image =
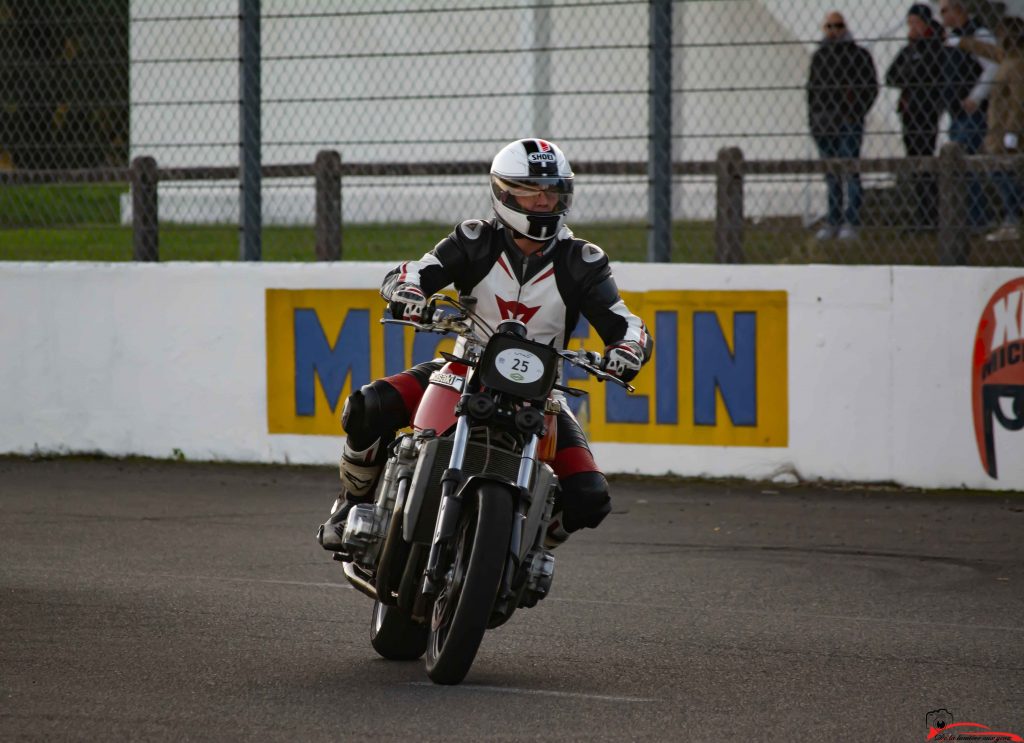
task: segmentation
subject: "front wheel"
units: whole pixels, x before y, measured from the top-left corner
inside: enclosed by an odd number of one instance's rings
[[[505,488],[485,481],[474,492],[466,494],[455,543],[452,565],[434,603],[427,645],[426,669],[431,680],[439,684],[458,684],[464,679],[474,660],[488,623],[506,563],[513,521],[511,496]]]
[[[378,600],[374,604],[371,622],[371,644],[378,654],[389,660],[415,660],[421,657],[427,649],[428,629],[426,625],[415,623],[407,613],[396,607],[383,604]]]

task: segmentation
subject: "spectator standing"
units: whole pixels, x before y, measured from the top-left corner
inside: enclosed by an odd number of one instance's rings
[[[981,148],[986,134],[987,105],[998,64],[993,60],[958,49],[952,49],[947,57],[948,66],[946,78],[949,85],[950,141],[958,143],[967,155],[977,154]],[[963,0],[940,0],[940,12],[942,23],[948,30],[951,38],[973,38],[991,45],[995,44],[993,33],[971,17]],[[968,226],[976,231],[982,229],[987,221],[987,207],[980,179],[975,175],[969,175],[967,186],[968,208]]]
[[[826,15],[823,28],[824,38],[812,57],[807,88],[809,127],[822,158],[859,159],[864,133],[864,120],[878,94],[878,83],[875,65],[869,52],[854,42],[841,13],[833,11]],[[860,225],[862,187],[859,173],[852,173],[844,177],[829,173],[826,177],[828,192],[828,207],[827,222],[816,234],[816,239],[826,239],[838,236],[843,239],[855,238]],[[845,180],[846,203],[844,212],[843,188]]]
[[[936,21],[928,4],[913,4],[907,14],[908,44],[903,47],[886,72],[885,81],[888,86],[900,89],[898,112],[901,120],[903,144],[908,157],[930,157],[934,155],[937,141],[940,116],[945,107],[943,74],[946,51],[943,44],[943,29]],[[914,222],[911,228],[921,230],[933,228],[936,224],[937,208],[935,179],[931,173],[914,173],[912,177],[914,205]]]
[[[1019,153],[1024,137],[1024,19],[1010,16],[1003,19],[997,31],[998,45],[990,45],[977,38],[952,38],[949,43],[964,52],[996,61],[998,66],[992,85],[987,116],[987,134],[983,146],[985,153],[998,155]],[[1003,226],[986,236],[988,241],[1013,241],[1018,239],[1022,205],[1022,188],[1014,169],[1002,169],[994,172],[992,176],[1004,207]]]

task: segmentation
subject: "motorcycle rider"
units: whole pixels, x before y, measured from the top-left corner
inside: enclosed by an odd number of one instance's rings
[[[582,313],[606,344],[601,364],[606,371],[626,381],[632,380],[651,356],[654,342],[641,319],[629,311],[620,296],[605,253],[597,246],[575,237],[565,223],[573,198],[573,174],[561,148],[544,140],[532,138],[515,141],[500,149],[491,164],[490,181],[494,219],[465,221],[419,260],[401,263],[385,276],[381,291],[394,318],[418,321],[429,296],[450,285],[477,299],[475,311],[491,328],[510,318],[524,322],[530,339],[564,349]],[[354,505],[370,502],[397,430],[408,426],[432,374],[443,365],[435,360],[368,384],[348,396],[340,420],[347,435],[339,465],[342,487],[328,520],[319,528],[318,541],[326,550],[339,551],[347,514]],[[607,479],[597,467],[581,428],[566,404],[557,418],[556,456],[552,466],[561,486],[546,541],[553,548],[578,529],[596,527],[611,510]]]

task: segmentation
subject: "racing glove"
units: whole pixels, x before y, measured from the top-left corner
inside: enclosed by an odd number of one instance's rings
[[[426,304],[425,296],[422,290],[418,285],[411,283],[405,283],[395,289],[390,298],[389,308],[393,318],[406,321],[419,322]]]
[[[629,382],[636,377],[642,366],[644,357],[642,347],[635,341],[624,340],[610,345],[606,347],[601,367],[605,371],[619,378],[625,382]]]

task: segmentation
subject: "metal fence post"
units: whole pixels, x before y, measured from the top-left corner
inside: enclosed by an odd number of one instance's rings
[[[537,5],[532,8],[530,17],[533,39],[534,50],[532,54],[533,75],[532,88],[535,94],[532,99],[533,111],[533,121],[532,136],[547,138],[552,137],[551,122],[552,118],[551,111],[551,29],[552,25],[551,14],[552,5]]]
[[[326,261],[340,260],[342,252],[342,225],[341,156],[337,151],[323,150],[318,152],[314,162],[316,198],[316,252],[317,260]]]
[[[650,135],[648,164],[649,186],[649,212],[650,228],[648,248],[648,262],[670,262],[672,254],[672,19],[672,0],[650,0],[649,9],[650,57],[649,61],[650,89],[649,107]]]
[[[239,124],[240,128],[240,259],[248,261],[261,261],[262,196],[261,191],[261,137],[260,0],[239,0],[240,92]]]
[[[939,224],[938,235],[940,260],[943,265],[961,265],[966,263],[969,247],[969,239],[967,229],[967,206],[966,201],[967,175],[965,155],[960,145],[954,142],[948,142],[940,149],[938,182],[939,198]]]
[[[148,156],[140,156],[132,159],[131,170],[132,216],[133,236],[133,260],[138,261],[159,261],[158,181],[158,172],[155,158]]]
[[[743,250],[744,202],[743,160],[743,152],[738,146],[719,149],[716,164],[716,210],[715,233],[715,261],[719,263],[745,263]]]

